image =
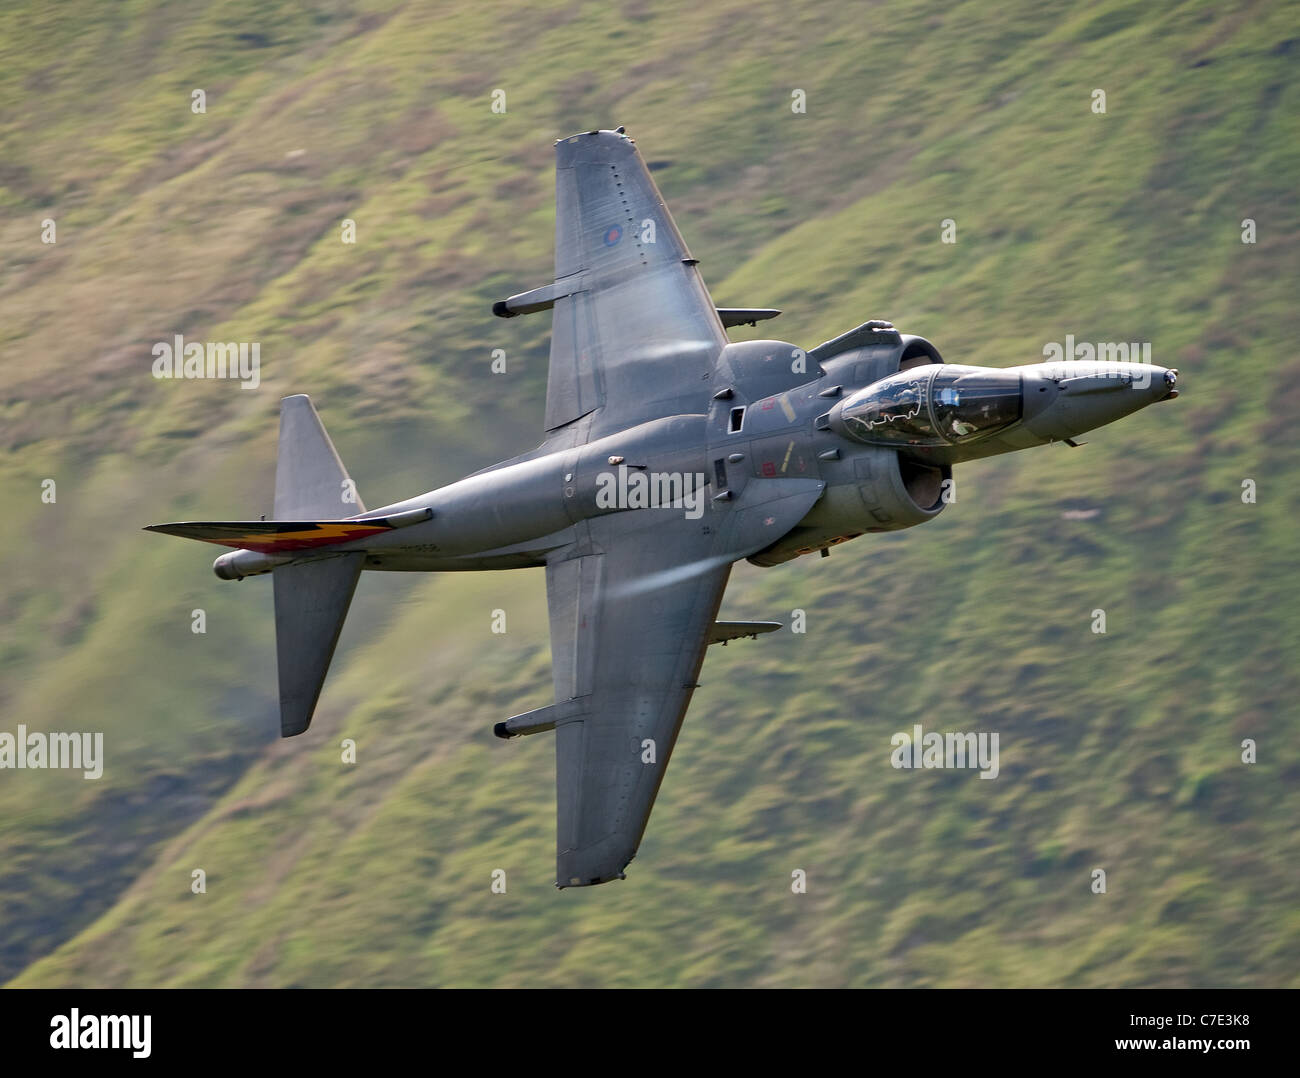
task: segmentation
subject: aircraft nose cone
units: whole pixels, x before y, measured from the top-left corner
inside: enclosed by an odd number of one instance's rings
[[[1043,364],[1024,369],[1025,426],[1037,436],[1049,440],[1072,438],[1115,421],[1155,402],[1177,396],[1178,371],[1153,365],[1125,363],[1089,363],[1072,361],[1067,363]]]
[[[1134,379],[1133,385],[1148,398],[1146,403],[1150,403],[1175,398],[1180,394],[1177,388],[1179,376],[1177,369],[1143,365],[1136,365],[1138,373]]]
[[[1158,397],[1159,400],[1172,399],[1176,398],[1179,394],[1177,387],[1179,371],[1175,368],[1170,369],[1163,369],[1162,381],[1164,385],[1165,391],[1162,396]]]

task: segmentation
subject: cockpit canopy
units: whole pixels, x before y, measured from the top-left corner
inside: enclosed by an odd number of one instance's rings
[[[879,380],[847,398],[837,409],[837,428],[857,441],[872,444],[927,446],[966,444],[994,434],[1018,421],[1022,415],[1022,381],[1018,372],[947,364],[926,364]]]

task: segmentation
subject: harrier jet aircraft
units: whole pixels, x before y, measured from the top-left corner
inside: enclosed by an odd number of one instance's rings
[[[776,623],[715,620],[731,568],[739,558],[767,567],[862,536],[924,524],[945,509],[954,464],[1075,437],[1177,393],[1177,371],[1137,363],[1071,361],[994,369],[946,363],[932,343],[875,319],[806,351],[778,340],[728,341],[726,328],[776,317],[777,309],[717,309],[636,146],[621,128],[582,133],[557,142],[555,280],[495,304],[494,314],[507,318],[550,310],[552,329],[543,441],[535,450],[409,500],[366,512],[308,397],[282,399],[273,520],[155,525],[149,529],[237,548],[215,560],[221,580],[273,573],[282,736],[307,731],[360,571],[447,571],[543,568],[546,574],[555,702],[496,724],[499,737],[555,732],[558,806],[557,887],[586,886],[620,878],[639,845],[709,645],[778,629]]]

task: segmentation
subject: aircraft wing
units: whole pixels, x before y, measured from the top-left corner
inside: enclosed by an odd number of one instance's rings
[[[740,552],[755,550],[793,526],[819,496],[824,485],[817,480],[752,480],[740,506],[706,513],[701,520],[687,520],[680,509],[643,509],[594,518],[583,542],[558,554],[546,569],[556,704],[501,723],[501,736],[555,729],[557,742],[557,884],[565,888],[617,879],[636,852],[692,695],[733,561]]]
[[[713,362],[727,341],[723,325],[688,250],[633,140],[614,130],[574,135],[557,143],[555,283],[505,302],[498,313],[519,313],[554,306],[545,424],[550,432],[596,410],[589,437],[666,415],[706,411]]]
[[[556,700],[576,701],[570,716],[556,724],[557,808],[557,883],[560,887],[595,883],[617,878],[635,853],[661,782],[694,686],[732,564],[701,559],[691,543],[665,541],[667,529],[649,526],[642,537],[620,536],[605,553],[559,561],[546,569]],[[652,510],[622,516],[648,516]]]

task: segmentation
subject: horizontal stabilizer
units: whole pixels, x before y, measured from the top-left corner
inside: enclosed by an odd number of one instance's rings
[[[281,737],[289,737],[302,733],[308,729],[327,672],[362,568],[363,553],[356,552],[322,560],[277,568],[273,574],[281,727]]]
[[[252,521],[182,522],[148,526],[146,530],[237,548],[272,554],[311,549],[354,541],[424,521],[432,517],[432,510],[424,508],[387,516],[342,520],[308,521]]]

